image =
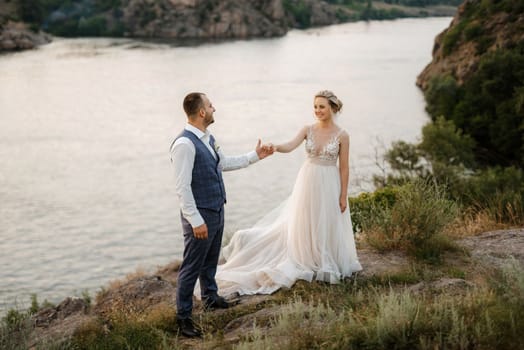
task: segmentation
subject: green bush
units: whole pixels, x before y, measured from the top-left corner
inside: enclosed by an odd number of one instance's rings
[[[50,23],[47,29],[47,31],[55,35],[67,37],[86,36],[96,37],[103,36],[122,37],[125,30],[123,23],[117,20],[110,24],[103,15],[99,15],[91,17],[82,17],[78,19],[74,18],[69,18],[62,21]]]
[[[18,16],[24,21],[34,25],[37,27],[43,22],[45,13],[44,12],[44,8],[43,4],[41,0],[18,0],[17,4]]]
[[[461,92],[455,79],[450,75],[438,75],[431,78],[427,88],[424,92],[424,96],[427,104],[426,109],[433,119],[442,116],[448,116],[452,115],[454,109],[461,97]]]
[[[3,321],[8,330],[14,331],[18,331],[25,327],[28,321],[30,314],[26,312],[22,312],[15,309],[10,309],[5,316],[4,315]]]
[[[484,54],[493,44],[495,40],[495,38],[489,35],[483,35],[485,36],[480,36],[475,39],[477,54]]]
[[[371,193],[366,192],[362,193],[356,197],[349,198],[349,203],[352,221],[353,229],[354,232],[361,232],[365,228],[372,226],[377,219],[377,212],[382,212],[384,209],[389,208],[395,203],[399,189],[395,187],[384,187],[386,188],[378,189]]]
[[[453,120],[457,126],[473,137],[477,143],[478,160],[487,165],[522,165],[524,148],[524,110],[518,108],[519,102],[522,98],[521,90],[524,85],[524,45],[521,49],[516,49],[508,51],[499,50],[482,58],[477,71],[462,87],[463,97],[454,109],[452,114],[446,116],[446,118]]]
[[[379,250],[398,248],[403,249],[412,256],[434,262],[438,262],[441,253],[452,246],[441,236],[445,227],[453,221],[458,213],[457,205],[447,198],[447,193],[440,187],[428,181],[417,179],[399,188],[394,204],[390,207],[378,208],[374,214],[377,219],[368,226],[363,228],[368,243]]]
[[[49,23],[45,30],[50,33],[54,35],[66,37],[72,37],[77,36],[78,21],[75,19],[66,19],[59,22],[55,22]]]
[[[417,146],[425,157],[432,163],[438,162],[455,166],[463,166],[470,169],[475,167],[475,161],[473,152],[475,145],[475,141],[468,135],[464,135],[462,130],[456,128],[453,121],[448,121],[443,117],[439,117],[435,122],[425,125],[422,130],[422,142]]]
[[[487,212],[492,220],[499,223],[508,223],[514,225],[520,225],[524,224],[524,174],[522,169],[512,167],[506,168],[497,167],[484,170],[464,180],[462,185],[463,191],[458,199],[465,205],[474,208],[478,211],[483,211]]]
[[[77,34],[83,36],[90,36],[94,37],[99,36],[103,36],[107,31],[107,23],[105,18],[101,16],[97,16],[89,18],[81,18],[78,22],[78,29]]]
[[[299,28],[306,28],[310,26],[311,20],[311,14],[312,9],[305,1],[301,0],[284,0],[283,5],[284,9],[292,16],[298,25]]]
[[[29,311],[22,311],[12,308],[7,311],[6,315],[2,317],[0,324],[0,349],[11,350],[15,350],[23,348],[27,340],[31,328],[30,315]]]
[[[456,25],[451,28],[444,36],[442,40],[443,56],[447,56],[453,51],[456,46],[462,39],[464,29],[468,24],[467,20],[464,19]]]
[[[483,30],[482,25],[478,22],[471,22],[465,27],[464,31],[465,39],[469,41],[470,41],[478,37],[482,34],[483,34]]]
[[[460,88],[451,76],[439,76],[432,78],[425,93],[428,113],[435,119],[440,116],[453,121],[457,128],[461,129],[464,133],[471,136],[475,142],[476,161],[482,166],[517,166],[521,167],[524,162],[524,108],[522,108],[524,100],[524,45],[512,49],[500,50],[485,55],[481,59],[477,70]]]
[[[427,167],[422,162],[422,155],[418,146],[402,141],[393,142],[392,148],[385,153],[385,158],[393,170],[397,172],[400,176],[401,181],[397,183],[401,184],[404,183],[406,179],[410,179],[417,176],[420,177],[425,177],[427,172]]]
[[[485,212],[494,222],[515,225],[520,225],[524,223],[524,174],[522,169],[515,167],[495,167],[483,169],[475,169],[473,154],[474,143],[468,135],[464,135],[454,127],[453,122],[440,118],[434,123],[426,125],[423,129],[423,140],[418,144],[394,143],[393,148],[387,152],[386,159],[393,171],[385,176],[375,176],[375,183],[381,185],[385,188],[410,182],[414,179],[422,179],[435,182],[444,190],[447,198],[455,202],[465,211],[472,209],[476,212]],[[377,221],[381,215],[364,215],[359,213],[367,213],[362,209],[364,200],[355,203],[356,228],[361,229],[366,217],[375,217]],[[367,211],[379,212],[374,208]]]

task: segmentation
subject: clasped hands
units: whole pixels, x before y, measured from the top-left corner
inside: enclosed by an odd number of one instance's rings
[[[256,146],[256,152],[259,158],[259,159],[263,159],[273,154],[276,148],[273,144],[269,143],[265,144],[261,144],[261,140],[259,139]],[[206,223],[201,225],[193,228],[193,233],[196,239],[208,239],[208,229]]]
[[[259,139],[256,146],[256,152],[259,158],[259,159],[263,159],[271,155],[276,151],[275,147],[272,143],[262,144],[261,145],[261,140]]]

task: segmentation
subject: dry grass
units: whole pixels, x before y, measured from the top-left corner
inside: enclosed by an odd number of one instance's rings
[[[108,289],[109,290],[113,290],[121,288],[123,285],[128,283],[132,280],[142,277],[145,277],[147,274],[144,268],[140,267],[133,272],[126,275],[125,278],[121,279],[114,280],[109,282]]]
[[[283,306],[279,314],[275,316],[272,326],[269,330],[253,329],[234,349],[399,349],[522,349],[519,330],[524,326],[522,315],[523,310],[524,277],[521,264],[516,263],[505,268],[498,274],[484,276],[492,282],[493,288],[470,288],[463,290],[461,294],[445,293],[413,293],[407,288],[398,288],[365,285],[360,288],[347,289],[337,288],[337,299],[345,301],[346,307],[332,306],[322,295],[318,301],[304,302],[301,297],[297,297]]]
[[[444,233],[450,237],[456,239],[472,236],[485,232],[496,230],[509,228],[512,225],[504,223],[496,222],[487,211],[468,210],[468,211],[455,219],[445,230]]]
[[[168,282],[142,275],[143,271],[126,276],[128,284],[120,283],[122,291],[112,290],[105,301],[112,303],[111,312],[91,318],[76,330],[72,338],[47,349],[263,349],[453,349],[470,348],[489,349],[493,348],[518,349],[520,336],[517,330],[523,327],[524,281],[521,262],[513,261],[502,269],[470,269],[478,264],[474,260],[456,258],[437,266],[414,261],[401,271],[352,278],[335,285],[319,282],[298,281],[291,289],[283,289],[270,296],[257,296],[244,299],[242,303],[230,309],[203,313],[197,303],[193,318],[201,325],[204,332],[204,339],[190,340],[178,336],[175,325],[176,311],[169,298],[152,303],[150,296],[159,291],[164,299],[173,286]],[[133,295],[124,293],[139,285],[153,293],[140,296],[138,304],[148,306],[135,309],[136,303],[119,297]],[[449,285],[441,283],[447,279],[467,279],[468,283]]]

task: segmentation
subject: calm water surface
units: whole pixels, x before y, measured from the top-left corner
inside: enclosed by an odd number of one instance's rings
[[[231,155],[252,150],[257,140],[280,142],[292,138],[302,125],[314,122],[312,106],[314,92],[323,89],[332,89],[345,104],[338,122],[351,134],[351,194],[370,189],[370,176],[378,171],[374,156],[395,140],[416,141],[428,118],[424,110],[423,96],[415,85],[416,76],[430,60],[434,37],[449,25],[450,17],[346,24],[304,31],[292,31],[283,38],[207,44],[191,47],[179,47],[128,40],[92,39],[57,40],[37,50],[0,56],[0,267],[0,313],[13,306],[27,307],[30,293],[37,293],[40,299],[58,302],[68,295],[94,294],[104,284],[141,268],[150,271],[182,255],[182,243],[178,204],[174,192],[168,146],[186,122],[180,103],[187,93],[194,90],[206,92],[216,107],[215,124],[210,127],[224,151]],[[304,155],[303,146],[290,155],[278,154],[247,169],[225,174],[228,199],[226,210],[226,233],[250,225],[288,196]]]

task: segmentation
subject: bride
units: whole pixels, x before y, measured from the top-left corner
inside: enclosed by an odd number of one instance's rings
[[[218,267],[216,278],[220,290],[223,295],[240,294],[270,294],[282,287],[291,287],[299,278],[307,281],[318,280],[336,284],[343,278],[362,269],[357,256],[348,204],[347,190],[349,178],[349,134],[334,123],[334,115],[342,109],[342,102],[330,91],[324,90],[316,94],[314,100],[314,112],[317,120],[315,124],[303,127],[291,141],[276,145],[269,145],[273,151],[287,153],[297,148],[304,140],[307,157],[299,172],[291,195],[282,205],[268,214],[253,227],[248,229],[237,231],[222,252],[226,262]]]

